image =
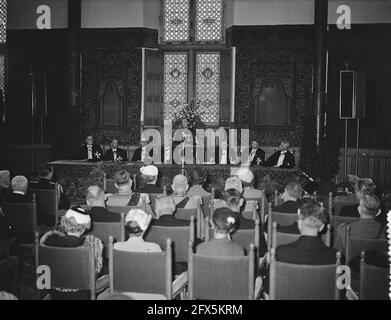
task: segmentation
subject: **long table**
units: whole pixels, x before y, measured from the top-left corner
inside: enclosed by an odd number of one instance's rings
[[[132,175],[139,174],[140,168],[145,164],[139,163],[133,163],[107,162],[93,163],[77,160],[61,160],[48,163],[54,166],[55,180],[62,185],[67,196],[72,203],[85,203],[85,193],[88,186],[96,184],[103,187],[104,174],[109,179],[114,177],[115,172],[123,169],[128,171]],[[296,181],[303,182],[298,174],[296,169],[285,169],[256,166],[252,167],[256,180],[257,187],[271,193],[276,189],[282,190],[286,184],[292,181]],[[209,188],[221,186],[222,181],[231,175],[232,168],[238,168],[238,166],[222,164],[206,164],[202,165],[208,174],[208,179],[207,183]],[[156,165],[159,170],[159,175],[157,183],[160,186],[167,185],[171,185],[173,177],[177,174],[181,173],[181,166],[174,164],[162,164]],[[188,175],[197,165],[185,165],[185,170]]]

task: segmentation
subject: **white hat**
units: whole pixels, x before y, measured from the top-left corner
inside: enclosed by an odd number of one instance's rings
[[[254,174],[253,173],[250,169],[245,167],[242,167],[238,169],[236,173],[237,177],[242,181],[247,183],[251,183],[252,182],[254,178]]]
[[[152,217],[144,212],[143,210],[139,209],[131,209],[126,216],[125,220],[125,224],[127,222],[133,221],[137,223],[140,227],[141,229],[145,231],[148,227]]]
[[[73,207],[66,212],[65,217],[67,219],[71,218],[73,217],[79,225],[80,224],[87,224],[91,222],[91,219],[87,211],[79,207]]]
[[[157,167],[156,167],[152,165],[147,165],[149,166],[144,166],[140,168],[140,173],[145,175],[154,176],[158,176],[158,171]]]
[[[238,177],[231,177],[227,179],[225,185],[225,191],[229,190],[230,189],[234,189],[242,193],[243,191],[242,183]]]

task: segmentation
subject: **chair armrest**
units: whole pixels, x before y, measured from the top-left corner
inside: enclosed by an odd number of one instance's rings
[[[173,281],[172,286],[173,297],[175,297],[184,290],[188,282],[188,272],[186,271],[176,277],[177,278]]]

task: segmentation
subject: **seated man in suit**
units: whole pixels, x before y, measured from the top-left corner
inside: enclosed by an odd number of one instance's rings
[[[282,197],[283,197],[284,203],[280,205],[273,208],[273,211],[276,212],[288,213],[297,214],[297,212],[300,207],[300,200],[302,196],[303,192],[303,189],[300,184],[295,182],[291,182],[286,185],[285,190]]]
[[[133,209],[126,215],[125,222],[125,230],[128,240],[123,242],[118,242],[114,244],[114,249],[123,251],[138,252],[162,252],[162,250],[158,244],[144,241],[143,237],[150,224],[152,217],[140,209]]]
[[[203,168],[201,167],[197,167],[191,171],[190,176],[190,180],[192,185],[187,192],[188,197],[189,196],[197,196],[204,197],[211,196],[211,193],[207,192],[203,187],[203,184],[205,184],[207,178],[207,174]]]
[[[172,188],[173,192],[172,197],[176,206],[177,209],[183,208],[186,209],[193,209],[197,208],[197,205],[198,201],[201,201],[201,197],[197,196],[187,196],[186,193],[189,187],[187,177],[181,174],[177,174],[173,179]]]
[[[78,159],[86,160],[90,162],[97,162],[102,160],[103,156],[103,152],[102,148],[98,145],[94,144],[94,140],[92,135],[86,137],[85,144],[84,144],[80,147]]]
[[[108,195],[107,204],[109,206],[124,206],[133,205],[133,202],[138,203],[138,199],[133,199],[137,196],[132,192],[132,180],[129,172],[125,170],[122,170],[115,173],[115,185],[118,189],[117,193]]]
[[[295,164],[295,159],[292,153],[288,150],[291,144],[287,141],[282,141],[279,146],[279,150],[277,151],[266,160],[265,166],[281,168],[294,168]]]
[[[143,155],[143,151],[148,143],[150,141],[146,140],[141,140],[140,143],[140,147],[137,148],[134,152],[132,158],[132,162],[143,161],[144,161]],[[152,156],[152,149],[150,152],[150,156]]]
[[[248,165],[252,166],[257,165],[263,165],[265,162],[265,153],[260,147],[258,141],[254,140],[253,139],[251,146],[248,161]]]
[[[4,202],[13,203],[28,203],[32,202],[32,194],[28,192],[28,181],[26,177],[22,176],[15,176],[11,181],[11,185],[13,192],[10,194],[8,196],[4,201]]]
[[[189,226],[190,221],[181,219],[177,219],[174,215],[176,208],[175,204],[171,196],[164,196],[158,197],[155,201],[155,211],[157,215],[158,219],[152,220],[151,225],[154,226]]]
[[[238,223],[237,218],[234,212],[227,208],[220,208],[215,211],[213,215],[214,234],[214,238],[197,246],[196,249],[197,254],[209,256],[244,256],[244,249],[240,246],[232,242],[230,235],[235,229]]]
[[[30,182],[30,186],[29,184],[30,189],[50,190],[54,190],[55,186],[55,182],[52,182],[54,173],[54,169],[52,165],[42,164],[39,170],[39,181],[37,182]],[[61,210],[67,210],[70,208],[70,204],[64,193],[62,186],[59,184],[57,184],[58,188],[58,192],[59,208]]]
[[[360,217],[358,209],[359,203],[362,197],[365,195],[375,194],[376,190],[376,186],[371,178],[362,178],[357,180],[354,186],[355,195],[355,199],[357,203],[358,204],[349,205],[342,207],[339,215],[343,216],[352,217]]]
[[[380,211],[380,200],[376,195],[368,194],[361,197],[358,209],[361,218],[357,221],[349,224],[345,223],[338,226],[335,247],[342,250],[345,246],[345,241],[347,226],[350,225],[351,229],[351,236],[353,237],[367,239],[386,239],[386,225],[383,224],[375,220],[376,216]]]
[[[158,176],[158,169],[156,166],[152,165],[148,165],[140,168],[141,178],[144,183],[144,185],[139,187],[133,192],[137,193],[141,193],[152,194],[162,193],[162,192],[161,188],[157,187],[156,184]]]
[[[10,172],[7,170],[3,170],[1,171],[0,172],[0,202],[7,198],[10,193],[11,193],[10,186]]]
[[[325,218],[323,209],[319,204],[313,203],[307,203],[300,208],[298,212],[299,216],[298,226],[300,231],[301,237],[295,242],[285,245],[278,246],[276,249],[276,260],[278,261],[297,264],[320,265],[335,264],[336,260],[336,250],[328,247],[324,244],[318,235],[318,233],[324,223]]]
[[[116,213],[109,212],[106,207],[105,198],[106,198],[103,189],[98,186],[94,185],[87,188],[86,199],[86,203],[90,208],[90,212],[89,212],[92,222],[116,222],[120,221],[120,215]]]
[[[120,161],[124,162],[128,160],[126,150],[123,149],[118,147],[118,141],[117,139],[113,139],[111,143],[111,148],[108,150],[106,152],[103,159],[105,161]]]

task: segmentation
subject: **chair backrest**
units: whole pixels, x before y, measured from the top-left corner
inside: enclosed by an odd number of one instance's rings
[[[286,233],[278,232],[277,229],[277,223],[273,221],[272,236],[272,248],[277,248],[277,246],[282,245],[288,244],[296,241],[300,238],[301,234]],[[331,233],[330,229],[331,229],[330,225],[327,225],[327,232],[321,236],[321,238],[325,245],[330,247],[331,243]]]
[[[255,262],[254,245],[250,246],[249,253],[247,256],[239,257],[221,257],[205,256],[193,253],[193,244],[189,243],[189,253],[188,276],[189,274],[188,291],[189,299],[233,300],[254,300],[255,271]]]
[[[333,215],[331,217],[331,224],[335,232],[337,230],[338,226],[344,223],[351,223],[356,221],[360,219],[359,218],[353,217],[349,217]]]
[[[199,200],[197,203],[197,208],[193,209],[188,209],[180,208],[176,209],[175,213],[175,217],[178,219],[186,220],[190,220],[193,216],[196,222],[196,229],[197,235],[199,238],[204,231],[203,229],[204,225],[204,217],[202,214],[201,204]]]
[[[346,229],[345,248],[345,253],[346,261],[348,262],[356,256],[360,255],[362,251],[377,250],[383,252],[388,252],[388,239],[366,239],[354,237],[351,236],[351,227],[348,225]]]
[[[53,217],[53,221],[54,225],[57,225],[58,219],[58,208],[59,204],[58,195],[58,185],[56,182],[55,188],[51,190],[41,189],[33,189],[33,192],[36,196],[37,208],[37,212],[40,216]]]
[[[108,253],[109,237],[112,236],[114,240],[119,242],[121,241],[125,241],[125,234],[124,227],[125,215],[121,212],[121,218],[119,222],[93,222],[92,227],[91,233],[102,241],[104,247],[105,255],[108,258]]]
[[[259,220],[255,220],[255,224],[254,229],[237,229],[231,234],[231,238],[233,242],[239,245],[247,252],[247,250],[253,243],[257,254],[259,254],[260,240],[261,233],[260,228],[260,224]],[[207,217],[205,220],[205,242],[206,242],[213,238],[214,234],[214,229],[210,227],[210,219]]]
[[[187,261],[188,257],[188,244],[191,240],[194,244],[195,236],[195,224],[194,217],[191,221],[189,226],[158,226],[152,225],[149,229],[145,235],[145,241],[157,243],[161,248],[165,248],[167,239],[171,239],[173,251],[173,260],[179,262],[183,262]]]
[[[109,246],[109,262],[110,294],[124,292],[151,293],[166,295],[167,299],[172,299],[172,261],[171,240],[167,238],[166,243],[166,251],[158,253],[154,252],[133,252],[117,250],[113,248],[113,239],[110,237]]]
[[[107,209],[109,212],[118,213],[122,213],[126,215],[130,210],[138,208],[135,206],[108,206]]]
[[[37,225],[36,202],[34,194],[32,203],[1,203],[0,205],[3,211],[6,216],[9,223],[15,233],[18,234],[22,233],[27,234],[31,234],[33,240]]]
[[[95,266],[94,245],[89,248],[83,247],[70,248],[58,247],[51,247],[43,245],[38,245],[36,254],[37,258],[37,266],[44,265],[49,267],[51,272],[51,287],[56,288],[90,290],[92,300],[95,300],[96,296],[96,279]]]
[[[389,300],[389,276],[390,268],[381,268],[377,266],[366,264],[365,259],[365,253],[364,250],[361,254],[360,267],[360,295],[359,293],[360,300]]]
[[[244,207],[243,205],[244,209],[241,213],[246,219],[250,219],[255,221],[255,220],[259,219],[258,211],[259,209],[259,204],[258,200],[254,199],[246,199],[246,201]],[[250,209],[251,207],[251,211]]]
[[[276,261],[275,256],[275,251],[273,248],[271,252],[270,274],[269,283],[270,289],[269,293],[271,300],[338,300],[340,293],[337,287],[337,269],[341,262],[341,254],[337,252],[336,264],[330,265],[306,265],[294,264]]]
[[[333,210],[334,211],[333,214],[337,216],[341,214],[340,213],[343,207],[347,206],[351,206],[357,204],[357,201],[349,201],[333,200],[332,204]]]

